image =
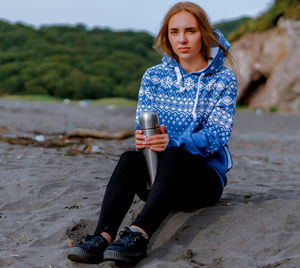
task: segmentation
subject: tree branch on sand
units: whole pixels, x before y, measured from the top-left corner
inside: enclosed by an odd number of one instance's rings
[[[117,133],[109,133],[97,130],[85,129],[76,129],[78,130],[74,130],[67,132],[63,138],[64,139],[69,139],[74,137],[87,138],[106,139],[117,139],[119,140],[128,138],[133,136],[134,134],[134,130],[123,130]]]
[[[78,145],[85,145],[82,150],[75,149],[76,153],[82,153],[101,152],[101,149],[95,150],[95,147],[96,142],[92,139],[116,140],[120,140],[132,137],[134,134],[134,130],[124,130],[114,133],[110,133],[97,130],[85,129],[76,129],[78,130],[73,130],[66,133],[63,136],[59,134],[51,134],[49,138],[49,134],[41,134],[35,137],[24,137],[22,136],[12,137],[0,135],[0,142],[4,142],[15,145],[30,146],[42,147],[47,148],[60,148],[70,146],[74,146],[78,149]],[[48,135],[48,138],[43,137]],[[73,150],[71,150],[74,154]]]

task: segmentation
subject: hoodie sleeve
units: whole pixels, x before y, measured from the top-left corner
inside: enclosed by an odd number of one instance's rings
[[[150,79],[149,72],[149,70],[147,70],[144,74],[142,79],[141,84],[138,95],[138,102],[136,112],[136,130],[140,128],[139,123],[139,117],[142,112],[150,110],[152,106],[151,107],[152,99],[153,99],[151,91],[153,84]]]
[[[226,145],[228,141],[231,134],[233,125],[235,110],[235,106],[237,91],[237,81],[235,75],[224,89],[224,91],[220,98],[217,102],[214,108],[205,122],[201,127],[199,131],[191,134],[184,134],[180,136],[171,136],[167,148],[172,147],[182,147],[193,154],[197,154],[206,157],[210,155],[221,148]]]

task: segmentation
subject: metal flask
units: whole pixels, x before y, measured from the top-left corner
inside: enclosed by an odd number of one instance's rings
[[[142,130],[144,135],[149,137],[155,134],[160,134],[161,132],[159,127],[159,123],[157,114],[155,112],[151,111],[141,112],[139,119],[139,123],[141,131]],[[154,182],[157,170],[157,166],[158,158],[157,153],[148,148],[144,148],[143,150],[143,154],[145,158],[148,169],[148,170],[150,177],[150,181],[148,185],[148,188],[150,188]]]

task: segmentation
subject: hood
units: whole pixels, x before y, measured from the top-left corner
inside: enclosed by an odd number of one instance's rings
[[[215,44],[212,44],[211,49],[211,58],[207,67],[204,69],[198,72],[193,72],[193,74],[199,73],[197,74],[205,73],[205,75],[210,74],[212,74],[220,70],[223,66],[226,58],[224,54],[220,48]],[[167,66],[171,68],[173,68],[178,67],[182,73],[185,71],[179,64],[176,60],[172,58],[165,53],[164,58],[163,56],[162,62]],[[213,27],[213,33],[220,43],[228,51],[230,47],[230,43],[226,40],[222,33],[216,28]]]

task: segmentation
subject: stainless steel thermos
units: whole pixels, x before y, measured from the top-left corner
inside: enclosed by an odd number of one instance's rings
[[[151,111],[141,112],[139,119],[139,122],[140,128],[143,132],[144,135],[149,137],[155,134],[160,134],[161,132],[159,127],[159,123],[157,114],[155,112]],[[157,161],[158,163],[157,153],[148,148],[144,148],[143,150],[143,154],[145,158],[149,173],[150,177],[150,181],[148,187],[151,187],[154,182],[157,170]]]

